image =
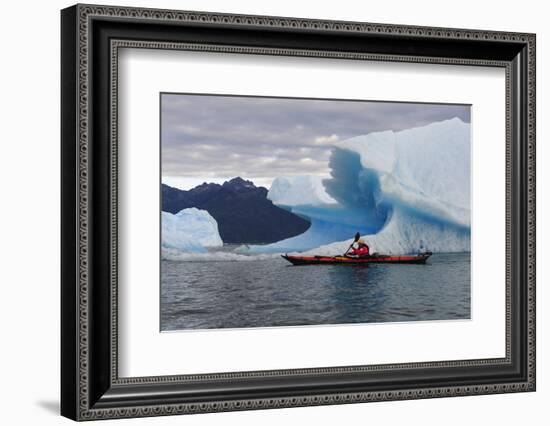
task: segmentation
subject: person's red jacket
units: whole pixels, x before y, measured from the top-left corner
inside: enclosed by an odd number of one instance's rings
[[[369,246],[365,245],[358,248],[354,248],[351,252],[352,255],[361,256],[366,256],[370,254]]]

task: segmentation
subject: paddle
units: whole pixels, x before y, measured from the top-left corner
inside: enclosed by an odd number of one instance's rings
[[[360,234],[358,231],[355,235],[353,243],[350,246],[346,251],[344,254],[344,256],[347,255],[347,254],[356,242],[360,239]]]

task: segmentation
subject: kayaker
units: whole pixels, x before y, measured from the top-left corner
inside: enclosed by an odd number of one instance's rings
[[[349,255],[361,257],[369,256],[370,254],[370,250],[368,245],[361,239],[360,239],[353,243],[351,251],[347,254]]]

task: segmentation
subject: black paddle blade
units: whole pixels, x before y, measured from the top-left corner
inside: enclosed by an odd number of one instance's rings
[[[356,243],[360,238],[360,234],[358,231],[355,235],[354,240]]]

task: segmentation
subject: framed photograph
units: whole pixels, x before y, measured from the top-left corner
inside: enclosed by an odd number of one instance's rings
[[[74,420],[84,420],[535,391],[535,34],[84,5],[77,5],[61,11],[62,85],[62,340],[61,413]]]

